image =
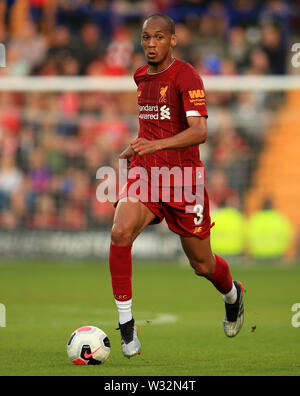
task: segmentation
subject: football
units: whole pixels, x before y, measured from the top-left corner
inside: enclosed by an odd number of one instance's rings
[[[104,363],[108,359],[110,352],[110,342],[108,337],[104,331],[94,326],[85,326],[79,328],[72,333],[68,341],[67,346],[67,353],[71,361],[76,365],[99,365]]]

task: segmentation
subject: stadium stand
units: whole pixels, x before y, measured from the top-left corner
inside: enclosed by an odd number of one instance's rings
[[[0,69],[0,78],[14,76],[130,76],[144,61],[139,42],[139,28],[144,17],[155,12],[166,12],[175,19],[180,43],[176,49],[175,55],[193,64],[202,76],[251,76],[284,75],[291,73],[288,54],[291,40],[299,34],[300,19],[299,2],[274,0],[264,1],[184,1],[160,0],[154,1],[56,0],[8,0],[0,5],[0,41],[7,46],[7,67]],[[114,165],[119,152],[137,131],[135,93],[71,92],[52,93],[6,92],[0,94],[0,229],[7,230],[33,229],[80,230],[99,229],[110,223],[113,215],[112,205],[97,202],[95,196],[96,185],[95,172],[101,165]],[[290,219],[298,231],[300,226],[300,213],[295,198],[299,193],[293,178],[299,176],[298,145],[293,143],[299,129],[299,92],[282,93],[254,92],[218,92],[208,91],[207,98],[209,117],[209,141],[202,149],[202,158],[207,167],[207,180],[213,209],[229,206],[250,214],[259,209],[266,197],[272,197],[275,206]],[[285,205],[287,198],[291,204]]]

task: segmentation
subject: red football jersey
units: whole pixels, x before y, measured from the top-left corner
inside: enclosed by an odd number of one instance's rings
[[[205,98],[205,92],[202,80],[194,68],[186,62],[175,59],[171,65],[166,69],[157,73],[148,73],[149,66],[145,65],[137,70],[134,75],[134,79],[137,85],[137,90],[139,113],[139,136],[151,140],[161,139],[174,136],[188,128],[187,117],[192,116],[203,116],[207,117],[207,112]],[[167,168],[179,167],[182,169],[185,167],[203,167],[200,158],[199,145],[184,148],[160,151],[153,154],[149,154],[141,156],[134,155],[131,162],[131,168],[137,166],[145,168],[150,173],[152,167],[169,167]]]

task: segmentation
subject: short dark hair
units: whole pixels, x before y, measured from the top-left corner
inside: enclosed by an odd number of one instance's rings
[[[169,32],[172,34],[175,34],[175,23],[173,19],[167,15],[165,14],[160,13],[156,13],[151,15],[145,19],[144,23],[148,20],[154,18],[161,18],[165,20],[167,24]]]

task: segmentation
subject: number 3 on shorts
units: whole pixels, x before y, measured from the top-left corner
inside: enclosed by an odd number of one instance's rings
[[[203,215],[204,207],[202,205],[198,204],[196,204],[193,209],[193,212],[195,212],[197,217],[194,218],[194,224],[198,226],[202,223],[203,219]]]

